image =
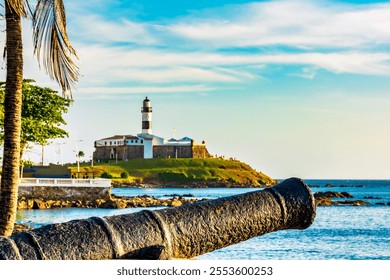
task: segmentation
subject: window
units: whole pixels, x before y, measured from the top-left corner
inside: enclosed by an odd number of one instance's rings
[[[143,143],[143,140],[141,140],[141,143]]]
[[[138,140],[135,140],[135,143],[138,143]]]
[[[106,142],[105,140],[104,145],[107,145],[107,141]]]

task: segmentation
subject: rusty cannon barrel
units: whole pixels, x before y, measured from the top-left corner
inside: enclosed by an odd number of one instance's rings
[[[135,213],[101,218],[97,217],[44,226],[38,229],[13,235],[9,237],[0,237],[0,259],[49,259],[53,260],[112,259],[124,258],[133,259],[184,259],[191,258],[274,231],[288,229],[304,229],[310,226],[314,220],[316,211],[315,200],[308,186],[301,180],[297,178],[290,178],[271,188],[223,198],[184,205],[180,207],[163,209],[154,211],[146,210]]]

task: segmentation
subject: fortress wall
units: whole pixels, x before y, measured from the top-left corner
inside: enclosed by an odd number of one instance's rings
[[[191,158],[193,157],[192,152],[192,147],[190,146],[174,146],[165,145],[161,146],[154,146],[153,149],[153,157],[156,158],[175,158],[176,156],[179,158]]]
[[[142,158],[144,157],[144,147],[141,145],[133,145],[129,146],[119,146],[115,147],[107,146],[99,147],[95,147],[95,150],[93,154],[94,161],[103,160],[115,159],[115,150],[114,151],[114,157],[112,158],[111,154],[111,150],[116,149],[118,161],[119,160]]]
[[[110,147],[95,147],[95,152],[94,150],[93,157],[94,161],[103,160],[109,159],[110,157]]]
[[[127,146],[127,154],[125,158],[126,159],[140,159],[144,158],[144,146],[140,145],[136,146],[135,145],[133,146]]]
[[[194,145],[192,148],[193,159],[194,158],[210,158],[211,156],[208,151],[205,145]]]
[[[184,146],[176,145],[154,145],[153,148],[153,158],[175,158],[176,156],[179,158],[210,158],[211,156],[208,151],[205,145],[194,145],[192,146],[188,145]],[[118,146],[113,148],[117,149],[118,156],[118,160],[129,159],[140,159],[144,158],[144,146],[140,145],[132,145],[130,146]],[[94,161],[103,160],[109,160],[111,157],[111,149],[114,147],[106,146],[101,147],[97,147],[93,155]]]

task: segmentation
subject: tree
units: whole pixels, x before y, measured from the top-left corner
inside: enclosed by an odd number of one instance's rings
[[[32,142],[43,146],[47,144],[50,139],[52,139],[68,137],[68,132],[59,127],[62,125],[67,125],[62,115],[67,112],[72,100],[58,95],[53,89],[40,87],[32,84],[34,80],[29,79],[23,81],[22,94],[21,130],[20,151],[20,158],[22,159],[25,150],[29,142]],[[5,83],[0,82],[0,141],[2,141],[4,135],[3,131],[4,123],[4,107],[3,105],[5,92],[4,89]]]
[[[80,158],[85,156],[85,153],[83,151],[79,151],[77,155],[78,158],[80,159]]]
[[[39,62],[43,62],[44,67],[49,76],[60,84],[64,95],[70,91],[78,79],[79,73],[78,68],[71,59],[77,56],[68,39],[66,28],[66,18],[63,0],[38,0],[33,15],[28,15],[27,11],[31,11],[27,0],[4,0],[6,24],[6,37],[4,54],[6,55],[6,81],[4,105],[4,130],[3,161],[0,194],[0,235],[11,236],[16,216],[19,178],[21,119],[22,95],[23,69],[23,50],[21,17],[32,18],[33,26],[33,36],[34,50]]]
[[[85,156],[84,152],[82,151],[78,151],[77,155],[76,153],[77,161],[77,165],[78,169],[77,170],[79,174],[80,172],[80,158]]]

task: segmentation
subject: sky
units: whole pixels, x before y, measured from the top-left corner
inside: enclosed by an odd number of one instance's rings
[[[204,140],[210,153],[214,155],[236,158],[249,164],[254,168],[272,177],[281,179],[294,176],[302,178],[389,179],[390,172],[390,1],[304,1],[187,0],[109,1],[88,0],[84,1],[65,0],[69,38],[79,57],[78,64],[82,75],[73,94],[74,102],[65,117],[70,137],[54,141],[45,148],[45,162],[76,162],[76,150],[84,151],[87,161],[92,154],[95,140],[118,134],[136,134],[141,132],[141,108],[143,99],[148,96],[153,106],[153,133],[164,138],[189,136],[199,143]],[[31,23],[24,22],[24,41],[25,77],[35,79],[37,84],[59,90],[59,86],[48,78],[39,68],[31,47]],[[34,147],[23,158],[39,162],[42,148]],[[4,80],[5,68],[3,61],[0,76]]]

